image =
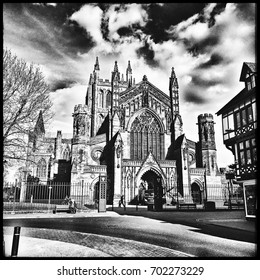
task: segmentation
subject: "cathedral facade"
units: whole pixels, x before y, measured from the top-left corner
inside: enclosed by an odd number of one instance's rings
[[[72,139],[63,139],[60,131],[53,141],[52,149],[45,160],[43,151],[42,157],[46,162],[46,168],[45,179],[48,180],[59,177],[59,164],[67,162],[67,174],[69,171],[71,184],[78,183],[87,183],[93,193],[93,202],[97,197],[100,176],[107,176],[107,202],[117,204],[121,196],[124,195],[126,203],[132,203],[137,200],[143,199],[143,192],[150,192],[154,194],[154,203],[160,208],[164,198],[167,202],[177,196],[187,202],[194,202],[200,204],[207,197],[206,184],[221,185],[221,180],[217,165],[215,136],[213,115],[209,114],[199,114],[197,121],[199,138],[197,142],[187,139],[183,130],[182,118],[180,114],[178,81],[173,67],[169,75],[169,95],[163,92],[150,82],[146,76],[139,82],[135,83],[130,62],[128,62],[125,79],[121,74],[116,61],[110,79],[100,79],[100,65],[97,57],[93,72],[90,76],[84,104],[75,105],[73,115],[73,134]]]

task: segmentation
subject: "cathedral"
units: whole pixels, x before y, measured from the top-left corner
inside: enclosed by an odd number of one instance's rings
[[[90,75],[84,104],[75,105],[73,115],[73,135],[69,138],[64,138],[61,131],[58,131],[56,137],[46,137],[44,127],[44,122],[41,112],[36,124],[30,146],[35,151],[33,155],[37,164],[31,166],[30,174],[45,183],[49,180],[68,181],[72,184],[87,183],[92,192],[92,203],[97,197],[101,175],[106,178],[107,186],[106,198],[108,203],[116,205],[123,195],[127,204],[135,203],[141,199],[144,192],[150,192],[154,194],[154,204],[160,209],[165,201],[169,201],[176,197],[185,201],[200,204],[210,195],[210,186],[221,186],[221,177],[217,167],[216,148],[213,115],[208,113],[199,115],[197,121],[199,140],[195,141],[186,138],[180,113],[178,81],[173,67],[169,73],[169,94],[165,93],[151,83],[145,74],[138,84],[134,80],[130,60],[126,68],[125,77],[120,72],[116,61],[110,79],[101,79],[100,74],[101,65],[96,57],[93,71]],[[76,191],[74,187],[70,194],[72,198]],[[40,141],[43,145],[39,146]]]

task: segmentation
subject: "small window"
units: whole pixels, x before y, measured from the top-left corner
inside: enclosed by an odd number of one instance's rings
[[[236,112],[235,114],[236,124],[236,125],[238,129],[241,125],[240,116],[240,112]]]
[[[224,133],[226,133],[226,131],[228,128],[228,120],[226,116],[224,119],[223,117],[223,125]]]
[[[252,78],[251,82],[252,80],[252,88],[254,88],[256,86],[255,77],[253,74]]]
[[[256,163],[257,161],[257,153],[256,148],[253,148],[252,150],[252,154],[253,162]]]
[[[241,151],[240,154],[240,159],[241,165],[245,165],[245,160],[244,151]]]
[[[251,80],[247,81],[247,89],[250,90],[251,88],[251,81],[249,81]]]
[[[252,108],[250,105],[248,108],[248,122],[253,122],[253,113]]]
[[[247,160],[247,164],[251,164],[252,163],[250,150],[247,150],[246,152]]]
[[[242,111],[242,124],[243,126],[247,124],[246,111],[244,108]]]

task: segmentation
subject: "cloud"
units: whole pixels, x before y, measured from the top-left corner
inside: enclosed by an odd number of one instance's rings
[[[55,116],[54,120],[52,124],[52,127],[60,127],[65,132],[71,132],[72,130],[72,114],[74,111],[74,106],[78,104],[84,104],[86,92],[86,87],[85,85],[77,84],[75,83],[74,85],[70,85],[70,88],[64,88],[55,90],[50,93],[50,98],[52,99],[53,103],[53,110],[55,114]],[[59,122],[59,126],[55,126],[58,124]]]
[[[118,40],[120,37],[117,31],[121,28],[126,27],[130,27],[134,25],[145,26],[148,16],[146,12],[142,7],[142,5],[133,3],[135,4],[133,4],[119,5],[119,4],[111,6],[106,13],[106,18],[108,18],[108,26],[109,34],[108,36],[110,40]]]
[[[72,14],[69,19],[75,21],[86,30],[97,44],[103,41],[103,38],[101,30],[101,22],[103,11],[97,6],[87,5],[85,5],[80,8],[80,10]]]

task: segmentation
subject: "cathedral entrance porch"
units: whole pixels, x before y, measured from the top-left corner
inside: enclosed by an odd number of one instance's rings
[[[162,210],[163,200],[163,196],[162,179],[161,175],[160,175],[156,173],[152,170],[147,170],[141,177],[141,181],[139,189],[139,201],[144,204],[149,206],[148,207],[148,211],[149,210],[155,209],[153,210],[158,211]]]

